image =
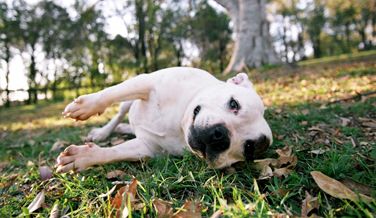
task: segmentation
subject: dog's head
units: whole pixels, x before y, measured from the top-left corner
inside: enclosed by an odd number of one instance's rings
[[[182,123],[185,135],[185,139],[192,151],[200,157],[205,158],[210,167],[215,168],[221,168],[229,166],[236,162],[255,159],[267,149],[272,142],[272,132],[264,117],[264,106],[261,99],[254,89],[246,74],[242,73],[217,86],[209,87],[195,97],[187,109]]]

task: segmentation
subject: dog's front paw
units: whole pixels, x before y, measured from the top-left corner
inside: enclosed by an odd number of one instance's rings
[[[71,103],[67,105],[63,113],[62,114],[66,117],[68,117],[77,120],[86,120],[92,116],[95,115],[99,115],[103,113],[108,105],[106,103],[99,93],[94,93],[90,94],[81,96],[76,99]]]
[[[91,130],[85,140],[87,141],[91,141],[98,142],[103,141],[109,136],[111,132],[104,128],[95,128]]]
[[[100,147],[92,143],[88,143],[80,146],[75,145],[71,145],[64,150],[58,157],[56,167],[57,167],[56,172],[59,173],[63,173],[71,171],[79,172],[85,169],[98,163],[100,159]]]

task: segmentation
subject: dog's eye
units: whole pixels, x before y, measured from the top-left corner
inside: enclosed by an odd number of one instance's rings
[[[240,106],[238,102],[233,98],[231,98],[229,102],[229,106],[230,110],[235,111],[237,112],[240,108]]]
[[[197,108],[196,106],[193,112],[194,118],[197,116],[201,109],[201,106],[197,106]]]

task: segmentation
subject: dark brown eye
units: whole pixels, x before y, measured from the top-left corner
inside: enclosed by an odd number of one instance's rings
[[[229,102],[229,106],[230,110],[234,111],[238,111],[240,108],[240,106],[238,102],[233,98],[231,98]]]

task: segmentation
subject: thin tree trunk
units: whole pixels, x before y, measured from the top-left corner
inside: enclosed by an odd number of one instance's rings
[[[142,0],[136,0],[136,15],[138,22],[138,45],[140,53],[140,59],[144,73],[147,73],[148,71],[148,63],[146,51],[145,33],[146,27],[145,18],[146,14],[145,14],[143,6],[144,6],[144,1]]]
[[[10,66],[10,49],[9,45],[8,40],[6,40],[4,45],[6,50],[5,53],[5,59],[6,65],[7,65],[5,74],[6,74],[5,80],[6,84],[5,90],[6,92],[6,98],[5,107],[10,107],[10,98],[9,93],[10,95],[9,84]]]
[[[276,54],[272,45],[271,38],[269,32],[269,24],[266,18],[266,13],[265,8],[266,4],[266,0],[239,0],[235,1],[219,0],[215,0],[221,5],[226,8],[232,19],[236,36],[234,48],[230,62],[223,73],[226,74],[232,71],[240,71],[247,66],[252,67],[259,67],[265,64],[278,64],[280,61]]]
[[[177,49],[175,46],[175,52],[177,60],[177,66],[182,66],[182,62],[183,50],[182,43],[180,40],[178,43]]]
[[[282,39],[284,48],[284,52],[285,62],[288,63],[289,63],[288,54],[288,50],[287,35],[287,26],[286,28],[284,21],[285,23],[285,17],[284,15],[282,19],[283,21],[283,32]]]
[[[36,80],[35,82],[37,72],[36,68],[36,64],[34,52],[35,49],[33,47],[31,55],[30,72],[30,84],[32,84],[31,89],[32,87],[32,94],[33,98],[31,102],[35,104],[38,100],[37,85]]]

